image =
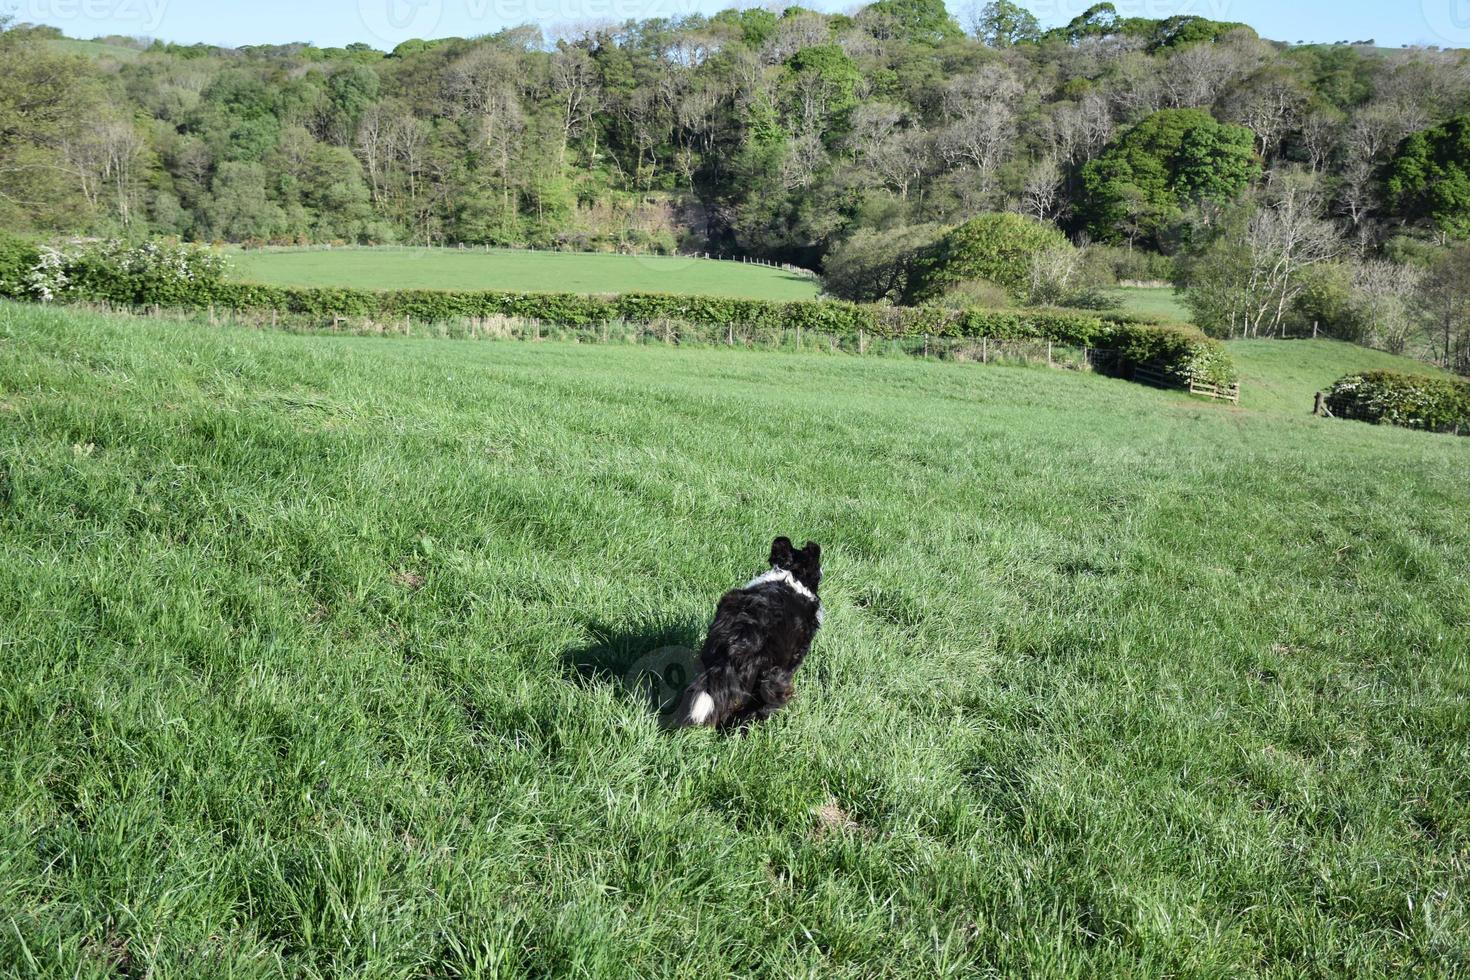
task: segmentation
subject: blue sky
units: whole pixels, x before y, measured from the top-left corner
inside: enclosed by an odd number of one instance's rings
[[[76,38],[116,33],[231,45],[309,41],[322,45],[341,45],[357,40],[387,48],[408,37],[483,34],[520,23],[554,25],[712,12],[736,4],[736,0],[254,0],[245,3],[214,0],[0,0],[0,13],[7,8],[20,20],[57,25]],[[1249,23],[1273,40],[1325,42],[1373,38],[1386,47],[1410,43],[1470,47],[1470,0],[1306,0],[1114,0],[1121,14],[1156,17],[1185,13]],[[1021,0],[1048,25],[1062,23],[1090,5],[1092,0]],[[860,4],[843,0],[806,0],[805,5],[833,11],[853,9]],[[949,0],[951,9],[962,16],[970,0]]]

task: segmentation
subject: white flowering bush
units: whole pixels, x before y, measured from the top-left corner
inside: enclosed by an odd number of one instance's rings
[[[23,293],[29,297],[44,302],[51,302],[69,292],[71,285],[71,278],[67,275],[68,257],[62,251],[49,247],[41,247],[36,264],[25,275],[23,281]]]
[[[45,302],[68,298],[100,300],[127,305],[191,306],[211,303],[216,289],[224,281],[228,266],[223,256],[208,248],[195,245],[151,241],[137,245],[115,240],[76,240],[39,250],[37,261],[24,278],[24,295]]]
[[[1335,384],[1328,395],[1328,407],[1337,416],[1384,424],[1441,432],[1470,433],[1470,381],[1390,371],[1375,371],[1345,376]]]

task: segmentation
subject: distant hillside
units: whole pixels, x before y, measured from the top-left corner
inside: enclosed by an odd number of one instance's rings
[[[95,59],[112,59],[120,61],[136,61],[142,53],[139,49],[108,43],[63,38],[46,41],[48,47],[59,52]]]
[[[1215,151],[1258,157],[1264,169],[1299,167],[1318,173],[1326,206],[1385,239],[1419,218],[1375,186],[1377,172],[1406,136],[1470,112],[1470,76],[1464,54],[1423,49],[1385,52],[1347,44],[1295,46],[1268,41],[1247,25],[1198,17],[1125,18],[1104,2],[1052,33],[1031,18],[955,20],[940,0],[881,0],[844,13],[754,8],[590,27],[554,42],[532,24],[482,37],[408,41],[385,53],[364,42],[330,49],[302,43],[225,48],[159,42],[139,52],[127,38],[62,39],[55,29],[21,25],[0,33],[0,78],[55,77],[63,69],[78,91],[54,95],[75,102],[45,116],[61,131],[34,133],[35,155],[0,204],[0,224],[19,230],[174,235],[198,241],[463,243],[655,252],[694,250],[762,257],[814,269],[859,232],[958,224],[980,213],[1018,210],[1099,242],[1153,249],[1203,192],[1231,196],[1257,169],[1196,187],[1197,175],[1219,173]],[[1181,162],[1182,175],[1137,178],[1128,135],[1165,111],[1176,115],[1145,135],[1184,139],[1199,158]],[[98,72],[29,64],[40,52],[86,56]],[[58,146],[76,150],[45,173]]]

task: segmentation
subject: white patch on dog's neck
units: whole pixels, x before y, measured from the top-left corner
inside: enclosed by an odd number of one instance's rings
[[[712,719],[715,713],[715,704],[710,694],[702,691],[695,700],[690,713],[690,719],[694,725],[704,725]]]
[[[803,584],[794,577],[790,570],[774,568],[772,570],[754,579],[744,587],[747,589],[766,584],[785,584],[798,594],[811,601],[820,603],[815,594]]]

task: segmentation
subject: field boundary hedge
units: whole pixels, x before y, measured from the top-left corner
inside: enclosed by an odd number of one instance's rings
[[[1470,381],[1389,370],[1379,370],[1349,375],[1337,381],[1327,395],[1327,407],[1336,417],[1443,433],[1470,435]]]
[[[889,339],[922,336],[1008,340],[1049,340],[1063,345],[1115,349],[1125,363],[1157,365],[1183,378],[1227,387],[1239,378],[1225,347],[1191,326],[1156,324],[1132,315],[1050,308],[953,310],[936,307],[886,307],[825,300],[777,301],[644,293],[601,295],[499,291],[375,290],[276,286],[222,281],[195,298],[193,308],[219,307],[235,311],[270,310],[291,314],[432,322],[473,318],[510,317],[583,327],[615,323],[688,323],[707,328],[786,329]],[[96,297],[144,307],[155,305],[146,294],[133,297]]]
[[[827,300],[782,301],[636,292],[608,295],[497,290],[463,291],[419,289],[376,290],[353,288],[279,286],[226,279],[223,258],[210,251],[163,242],[132,247],[120,242],[78,242],[59,249],[44,249],[25,286],[8,290],[29,299],[93,301],[137,309],[259,311],[331,319],[359,317],[381,322],[431,323],[504,317],[576,327],[605,325],[683,323],[706,329],[749,331],[779,329],[878,339],[926,337],[953,339],[1035,340],[1116,351],[1116,372],[1128,377],[1133,367],[1147,365],[1179,379],[1224,387],[1237,382],[1237,372],[1224,346],[1191,326],[1163,324],[1128,314],[1041,307],[1018,309],[954,309],[936,306],[892,307]]]

